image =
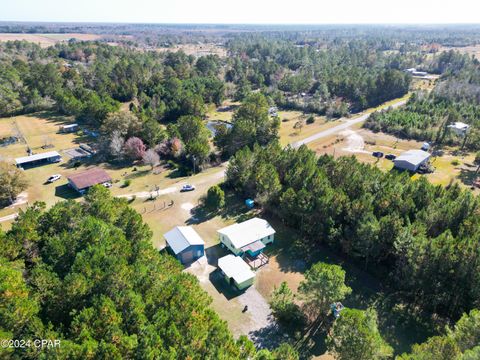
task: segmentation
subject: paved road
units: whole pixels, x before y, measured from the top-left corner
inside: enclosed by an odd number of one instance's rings
[[[369,117],[371,113],[368,113],[352,119],[347,119],[341,124],[326,130],[321,131],[302,140],[293,143],[290,145],[294,148],[297,148],[303,145],[328,136],[338,133],[356,124],[360,123],[364,121]],[[406,104],[407,100],[404,99],[387,106],[386,105],[380,109],[385,109],[390,107],[395,108]]]

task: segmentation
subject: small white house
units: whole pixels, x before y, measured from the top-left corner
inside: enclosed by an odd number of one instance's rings
[[[456,122],[448,126],[451,130],[455,132],[458,136],[465,136],[470,127],[471,126],[467,124],[462,122]]]
[[[76,123],[71,124],[65,125],[60,126],[60,132],[65,133],[69,133],[78,131],[79,127],[80,126]]]
[[[395,167],[399,169],[406,170],[414,172],[417,171],[420,166],[428,162],[431,156],[431,154],[425,151],[421,150],[417,150],[409,150],[404,152],[393,161]]]
[[[236,287],[237,289],[242,290],[253,284],[255,276],[255,273],[251,270],[249,266],[242,258],[230,254],[218,259],[218,266],[222,273],[226,281],[231,285]]]
[[[415,68],[407,68],[409,69],[405,69],[404,71],[411,74],[413,76],[424,77],[428,75],[428,73],[423,71],[419,71]]]
[[[221,243],[236,255],[240,256],[247,252],[251,257],[255,257],[261,253],[267,244],[273,243],[275,231],[266,220],[258,218],[253,218],[244,222],[228,226],[219,230],[218,231]]]
[[[204,255],[204,241],[196,231],[192,227],[186,226],[178,226],[163,235],[166,241],[167,250],[171,253],[183,264],[193,262]]]

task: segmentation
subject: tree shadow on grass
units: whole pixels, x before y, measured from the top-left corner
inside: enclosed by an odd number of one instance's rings
[[[191,210],[192,217],[187,220],[185,224],[189,225],[202,223],[210,220],[219,215],[222,219],[229,220],[233,219],[237,223],[245,221],[257,215],[258,211],[249,209],[245,206],[239,197],[232,192],[225,192],[225,206],[221,209],[210,209],[203,205],[199,205]]]
[[[190,212],[192,216],[185,222],[188,225],[199,224],[210,220],[216,216],[217,214],[218,216],[218,211],[213,211],[209,209],[203,205],[199,205],[195,207],[194,207]]]
[[[269,325],[265,327],[258,330],[252,331],[248,334],[249,338],[253,341],[257,348],[265,348],[271,350],[275,349],[282,343],[288,341],[288,336],[278,323],[272,321]]]
[[[52,111],[39,111],[41,112],[37,112],[29,114],[24,115],[24,116],[34,118],[40,118],[59,125],[64,125],[71,124],[73,119],[73,117],[60,114],[56,112]]]
[[[145,169],[147,170],[139,170],[132,172],[131,172],[124,177],[126,181],[127,180],[130,180],[145,176],[149,174],[151,170],[149,169]]]
[[[254,209],[250,209],[246,206],[241,198],[233,192],[227,191],[225,194],[225,205],[219,215],[224,219],[233,219],[237,222],[245,221],[255,216],[258,212]]]
[[[474,182],[478,175],[478,173],[476,173],[476,168],[475,166],[472,170],[468,169],[462,167],[460,170],[460,174],[459,174],[458,178],[463,184],[468,186],[472,186]]]

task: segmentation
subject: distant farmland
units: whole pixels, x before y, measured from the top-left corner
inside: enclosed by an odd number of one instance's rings
[[[36,43],[42,47],[48,47],[53,45],[58,42],[67,41],[73,39],[88,41],[98,40],[102,38],[102,35],[92,34],[71,33],[59,34],[55,33],[49,34],[27,34],[5,33],[0,33],[0,42],[11,41],[19,40],[19,41],[23,40],[31,42]]]

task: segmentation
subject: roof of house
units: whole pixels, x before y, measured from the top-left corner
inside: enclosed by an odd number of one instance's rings
[[[228,237],[232,243],[235,248],[239,249],[256,241],[271,235],[275,234],[275,231],[267,221],[259,218],[253,218],[244,222],[231,225],[221,229],[217,232]]]
[[[77,123],[73,123],[73,124],[62,125],[62,128],[66,129],[74,127],[77,127],[78,125]]]
[[[414,150],[409,150],[404,152],[394,160],[394,163],[405,161],[414,165],[418,165],[420,164],[429,158],[430,158],[431,154],[425,151],[421,150],[417,150],[413,149]]]
[[[168,232],[164,234],[164,237],[176,255],[187,248],[192,245],[204,245],[204,241],[199,235],[192,227],[186,226],[177,226]]]
[[[51,151],[49,152],[41,153],[23,157],[16,158],[15,160],[17,165],[34,161],[43,160],[54,157],[60,157],[60,154],[56,151]]]
[[[456,122],[452,124],[447,127],[452,128],[459,130],[465,130],[469,128],[471,126],[467,124],[462,122]]]
[[[80,173],[72,175],[68,177],[69,182],[73,184],[78,190],[88,188],[95,185],[107,182],[113,181],[106,171],[100,168],[96,167]]]
[[[227,277],[234,279],[237,284],[240,284],[246,281],[255,277],[255,273],[251,270],[249,266],[242,258],[230,254],[226,256],[218,259],[218,266],[223,272]]]

